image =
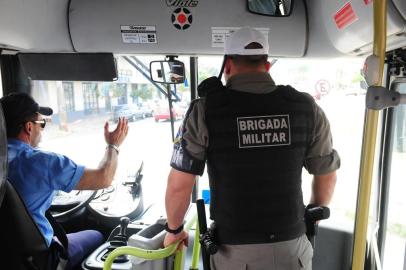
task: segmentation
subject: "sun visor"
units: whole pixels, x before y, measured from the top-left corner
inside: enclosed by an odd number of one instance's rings
[[[270,46],[269,55],[274,56],[299,57],[305,55],[307,34],[306,13],[303,1],[295,1],[291,15],[286,17],[272,17],[249,13],[245,1],[225,0],[190,0],[186,1],[174,0],[155,1],[147,0],[122,0],[118,1],[104,0],[72,0],[70,5],[69,26],[72,42],[76,50],[81,52],[104,51],[126,54],[172,54],[195,55],[207,54],[212,55],[223,55],[225,38],[233,31],[245,26],[249,26],[259,30],[268,37]]]
[[[18,56],[19,60],[24,71],[29,78],[33,80],[46,80],[69,81],[113,81],[117,79],[117,72],[116,63],[113,54],[109,53],[19,53]]]

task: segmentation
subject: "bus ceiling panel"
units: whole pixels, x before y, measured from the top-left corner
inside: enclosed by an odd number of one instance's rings
[[[70,52],[73,50],[69,36],[67,20],[67,0],[28,0],[2,0],[0,8],[0,47],[17,49],[23,51]]]
[[[178,54],[198,55],[203,54],[223,54],[223,44],[225,36],[234,28],[245,26],[260,28],[269,36],[270,50],[270,55],[275,56],[302,57],[305,53],[306,41],[306,20],[303,1],[299,0],[295,1],[292,16],[279,18],[252,14],[247,11],[245,0],[224,0],[220,1],[210,0],[189,0],[185,1],[173,0],[160,1],[140,0],[122,0],[118,1],[104,0],[72,0],[69,17],[71,35],[74,46],[80,52],[110,51],[115,53]]]
[[[318,5],[320,20],[324,26],[326,32],[331,44],[335,46],[337,50],[343,53],[356,56],[372,53],[373,33],[373,0],[347,1],[339,0],[341,1],[315,1],[314,3]],[[388,1],[387,31],[388,39],[388,48],[392,47],[392,43],[397,45],[401,44],[406,45],[406,21],[400,15],[394,6],[392,1]],[[400,0],[400,2],[405,0]]]
[[[406,21],[406,1],[404,0],[393,0],[393,3],[399,12],[403,17]]]

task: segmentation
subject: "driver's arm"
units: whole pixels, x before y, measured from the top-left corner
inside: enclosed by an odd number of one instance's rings
[[[103,158],[100,164],[98,169],[89,169],[85,168],[84,172],[78,183],[74,189],[81,190],[95,190],[108,187],[111,183],[113,179],[117,167],[117,163],[118,153],[113,147],[107,147]],[[127,135],[128,131],[128,120],[124,118],[120,118],[116,128],[113,132],[109,132],[108,128],[109,128],[108,122],[106,122],[104,128],[104,132],[105,140],[108,145],[114,145],[119,147],[124,140]]]

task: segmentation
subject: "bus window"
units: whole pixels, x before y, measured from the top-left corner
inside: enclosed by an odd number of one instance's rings
[[[401,269],[405,255],[406,233],[406,215],[403,214],[406,207],[405,192],[405,180],[404,176],[406,173],[405,167],[406,161],[406,108],[403,104],[394,108],[393,128],[392,137],[392,162],[390,170],[390,185],[388,198],[389,198],[385,245],[383,257],[384,269]],[[406,81],[404,79],[393,83],[396,85],[394,90],[404,94],[406,93]]]
[[[331,210],[331,218],[321,223],[338,227],[352,232],[354,223],[358,182],[360,147],[362,141],[365,95],[366,91],[362,87],[363,81],[360,73],[363,63],[363,59],[357,58],[349,58],[351,59],[309,60],[279,59],[269,71],[277,84],[288,84],[300,91],[306,92],[313,96],[317,104],[323,109],[329,120],[333,139],[333,145],[340,155],[341,161],[341,166],[337,173],[337,183],[332,201],[329,206]],[[311,177],[304,169],[302,185],[305,203],[309,202],[311,189]]]
[[[331,226],[337,226],[348,231],[353,231],[359,172],[359,159],[361,148],[363,127],[366,89],[360,71],[363,65],[363,58],[348,58],[344,59],[328,60],[278,59],[270,69],[270,73],[276,84],[288,84],[300,91],[309,93],[326,114],[330,122],[334,148],[338,151],[341,158],[341,167],[338,171],[338,178],[335,192],[330,206],[331,212],[331,218],[321,223]],[[199,81],[212,76],[217,76],[221,67],[223,57],[199,57]],[[312,177],[304,169],[302,187],[304,195],[304,204],[308,203],[310,199],[311,183]],[[207,177],[205,173],[200,184],[202,189],[208,189]]]

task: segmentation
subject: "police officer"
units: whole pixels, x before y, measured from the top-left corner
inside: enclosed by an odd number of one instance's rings
[[[325,206],[329,204],[334,190],[336,179],[336,171],[340,165],[339,155],[332,147],[332,139],[328,120],[322,110],[308,94],[299,92],[290,86],[276,85],[269,74],[270,64],[267,60],[269,46],[268,41],[260,32],[248,27],[244,27],[234,33],[226,40],[225,49],[226,60],[224,69],[226,86],[208,92],[207,96],[193,102],[185,119],[175,143],[166,193],[167,233],[164,243],[165,247],[180,240],[187,241],[187,234],[183,229],[182,223],[190,201],[190,196],[196,175],[202,175],[207,161],[211,195],[210,217],[216,222],[216,239],[220,247],[218,252],[211,257],[211,269],[311,269],[313,250],[305,235],[304,209],[301,186],[302,167],[306,168],[309,173],[314,175],[310,203]]]

